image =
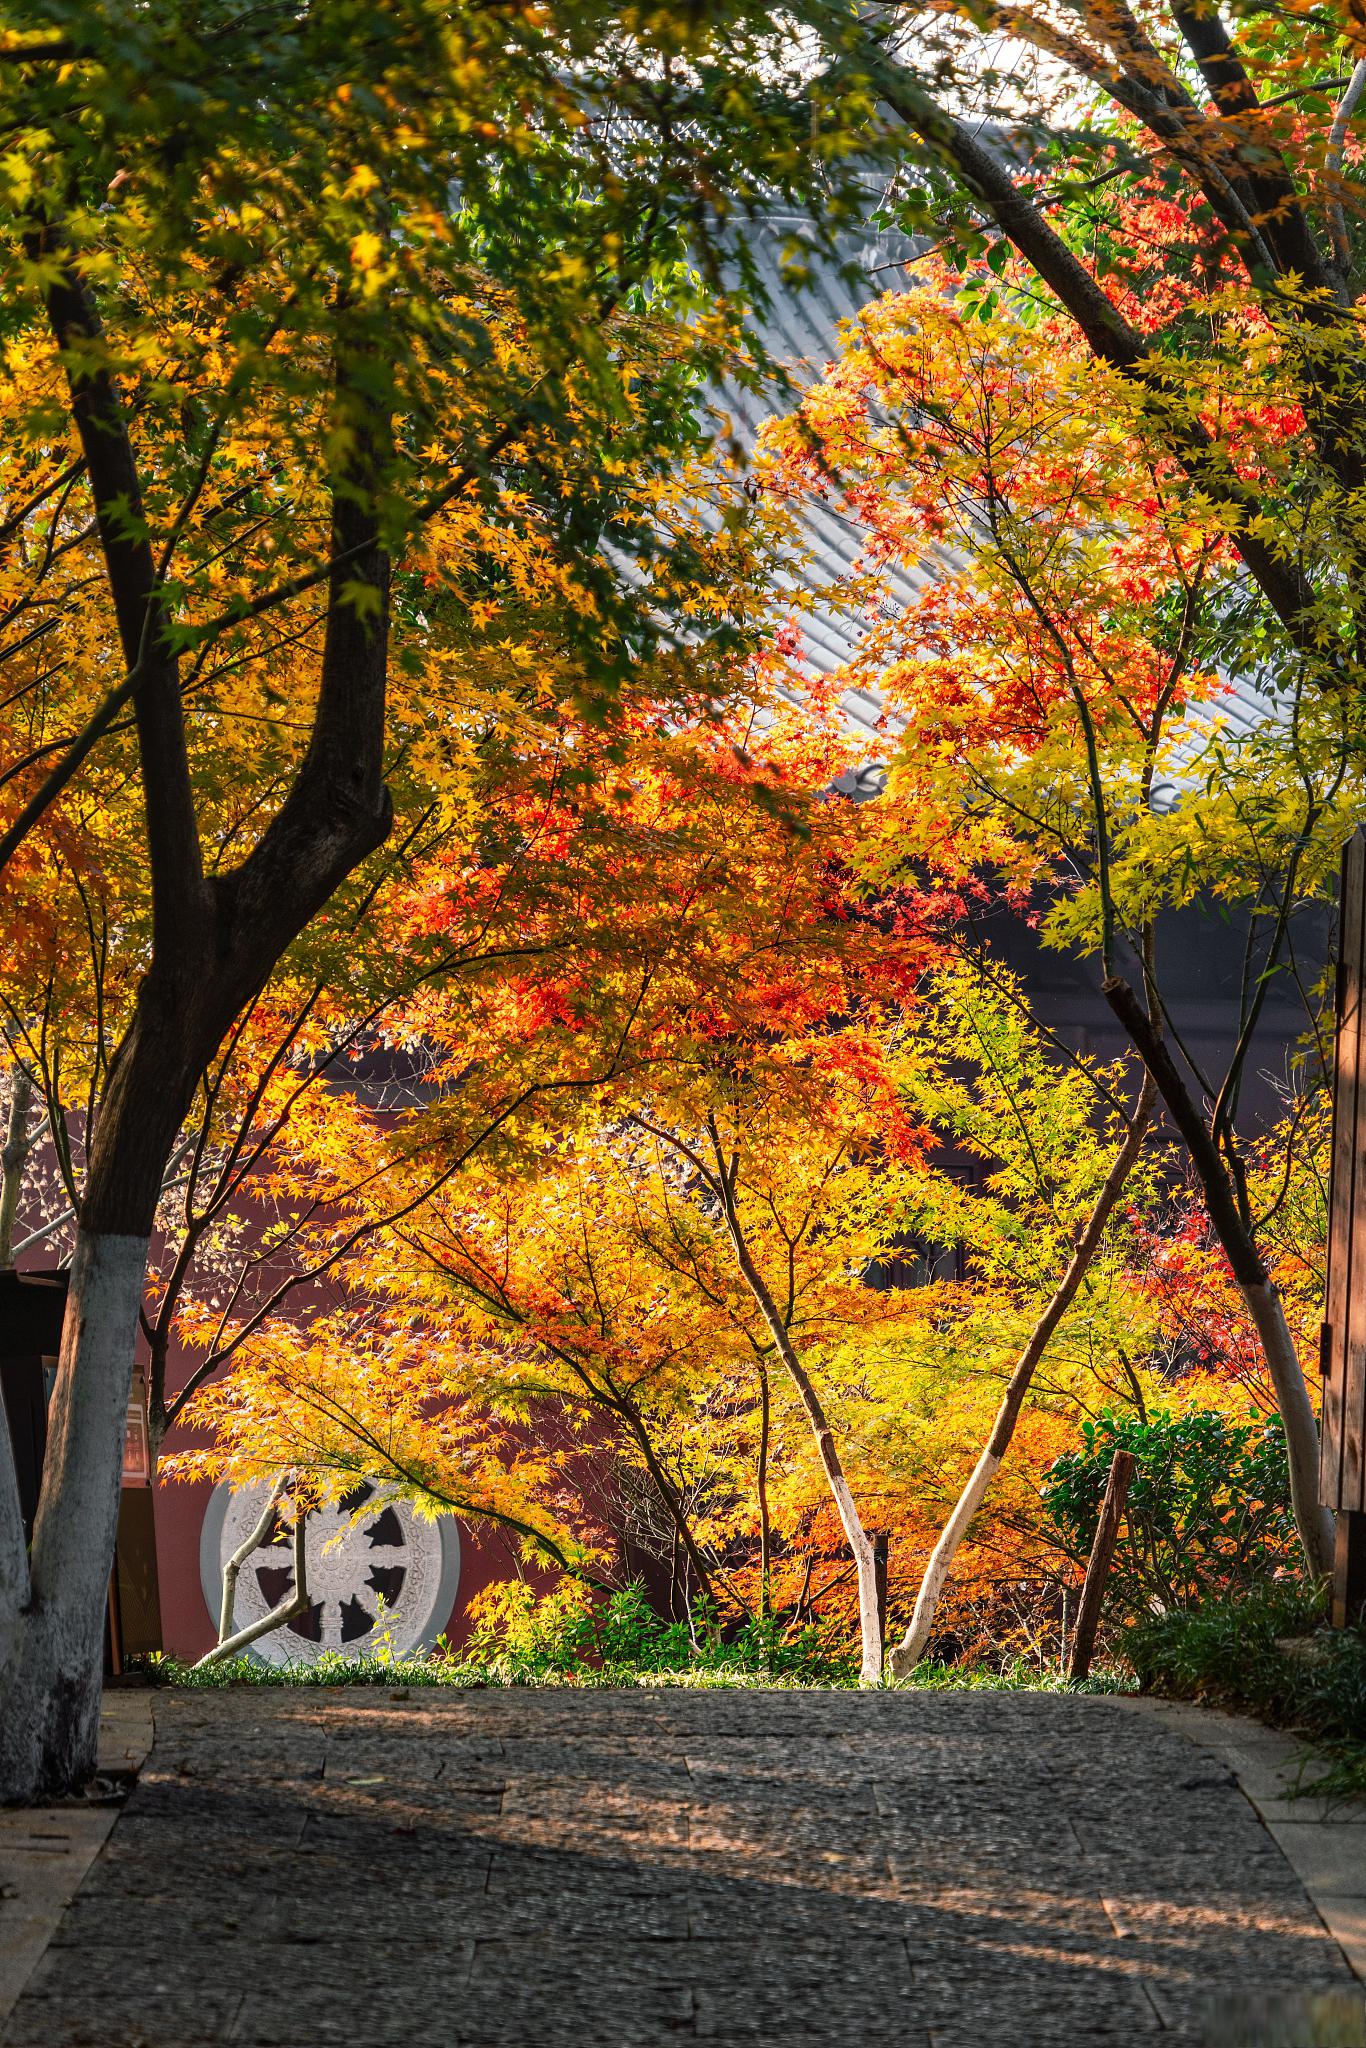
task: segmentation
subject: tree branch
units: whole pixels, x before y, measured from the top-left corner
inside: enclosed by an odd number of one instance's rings
[[[99,727],[85,745],[82,759],[124,702],[134,699],[152,888],[154,953],[173,954],[178,942],[203,936],[203,869],[186,746],[178,664],[167,638],[168,622],[146,526],[138,468],[117,387],[105,363],[102,327],[88,287],[62,249],[59,231],[49,227],[30,239],[29,250],[34,261],[63,260],[45,295],[49,321],[65,366],[72,418],[82,447],[127,677],[90,722]]]
[[[1316,662],[1323,659],[1314,620],[1315,591],[1297,564],[1282,559],[1249,529],[1264,511],[1259,498],[1238,478],[1230,462],[1186,406],[1184,393],[1151,355],[1142,336],[1132,328],[1000,162],[902,70],[889,66],[878,79],[885,100],[935,155],[948,160],[960,180],[1060,300],[1097,358],[1119,371],[1139,389],[1161,437],[1194,483],[1233,515],[1233,543],[1297,649]]]
[[[310,1604],[306,1572],[306,1534],[307,1512],[300,1507],[294,1525],[293,1538],[294,1587],[289,1597],[265,1615],[220,1642],[194,1665],[195,1671],[208,1668],[233,1656],[257,1639],[288,1623],[307,1610]],[[269,1512],[274,1512],[275,1500],[272,1496]],[[225,1578],[225,1608],[227,1599],[227,1587]]]
[[[1142,1058],[1190,1154],[1201,1182],[1210,1218],[1241,1287],[1263,1287],[1268,1275],[1239,1209],[1236,1192],[1201,1111],[1181,1075],[1168,1046],[1129,983],[1120,977],[1109,977],[1103,984],[1103,994]]]

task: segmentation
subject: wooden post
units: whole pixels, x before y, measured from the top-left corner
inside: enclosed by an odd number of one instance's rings
[[[1366,1620],[1366,1514],[1358,1511],[1339,1511],[1336,1517],[1335,1567],[1332,1591],[1331,1620],[1334,1627],[1343,1628]]]
[[[121,1618],[117,1566],[110,1573],[107,1599],[104,1650],[105,1675],[117,1678],[124,1674],[123,1632]]]
[[[1344,849],[1340,888],[1332,1150],[1325,1314],[1321,1335],[1322,1382],[1320,1500],[1336,1517],[1335,1558],[1330,1610],[1333,1626],[1343,1627],[1366,1616],[1366,1039],[1366,835],[1359,829]]]
[[[1111,1564],[1130,1483],[1135,1466],[1134,1455],[1117,1449],[1113,1456],[1100,1515],[1081,1593],[1068,1666],[1068,1678],[1075,1680],[1085,1678],[1089,1674],[1101,1612],[1104,1590]]]
[[[889,1533],[885,1531],[872,1533],[879,1638],[885,1656],[887,1635],[888,1567]]]

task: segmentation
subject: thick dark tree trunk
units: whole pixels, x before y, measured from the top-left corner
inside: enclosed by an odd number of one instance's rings
[[[1157,1034],[1134,990],[1123,979],[1111,978],[1103,985],[1106,997],[1138,1050],[1186,1146],[1203,1193],[1210,1220],[1256,1329],[1284,1428],[1291,1499],[1297,1531],[1311,1575],[1327,1578],[1333,1570],[1334,1529],[1331,1516],[1318,1499],[1319,1441],[1312,1400],[1279,1294],[1258,1249],[1254,1234],[1209,1127],[1165,1041]]]
[[[14,1588],[27,1596],[0,1618],[0,1790],[5,1798],[32,1800],[61,1794],[87,1779],[95,1768],[101,1688],[103,1625],[118,1506],[123,1428],[131,1382],[135,1335],[148,1247],[147,1235],[81,1232],[77,1234],[42,1496],[29,1569]]]
[[[120,1051],[92,1138],[85,1194],[78,1226],[39,1503],[28,1567],[13,1559],[0,1580],[14,1595],[0,1614],[0,1797],[32,1799],[66,1792],[93,1773],[97,1744],[105,1605],[117,1522],[122,1445],[149,1242],[165,1165],[203,1063],[213,1051],[211,1018],[181,1005],[181,1022],[149,976],[131,1031]]]
[[[144,982],[130,1032],[117,1054],[93,1133],[79,1222],[38,1517],[27,1571],[21,1556],[0,1561],[0,1644],[0,1798],[32,1800],[72,1789],[94,1770],[101,1685],[104,1608],[117,1519],[122,1443],[148,1247],[166,1164],[201,1074],[236,1014],[253,998],[286,940],[276,931],[281,905],[266,915],[249,902],[246,929],[224,916],[242,904],[206,883],[198,944],[183,944],[174,977],[153,966]],[[380,801],[348,845],[340,830],[326,866],[303,867],[290,921],[300,929],[344,872],[384,837],[388,805]],[[0,1501],[0,1542],[12,1551],[16,1532]]]
[[[235,1018],[256,998],[282,955],[340,883],[387,835],[393,815],[383,775],[389,572],[370,497],[387,444],[387,421],[354,388],[339,358],[338,405],[354,429],[349,472],[334,489],[327,619],[317,703],[308,750],[279,810],[241,865],[231,872],[205,875],[185,735],[180,681],[151,544],[139,528],[142,506],[136,463],[117,387],[103,369],[69,371],[72,417],[84,455],[136,720],[145,808],[153,942],[129,1029],[113,1061],[91,1136],[38,1517],[27,1561],[13,1508],[13,1486],[0,1479],[0,1799],[31,1799],[74,1789],[94,1768],[101,1684],[103,1615],[116,1529],[122,1443],[147,1251],[165,1168],[201,1076]],[[65,246],[55,233],[32,252],[60,265],[48,299],[55,337],[76,356],[100,328],[84,279],[61,263]],[[357,605],[356,585],[369,586],[375,604]]]

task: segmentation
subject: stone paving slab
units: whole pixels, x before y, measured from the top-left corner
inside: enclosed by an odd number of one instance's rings
[[[656,2048],[690,2038],[736,2048],[1093,2048],[1183,2042],[1216,2048],[1366,2048],[1362,1990],[1277,1838],[1296,1836],[1271,1748],[1250,1740],[1245,1751],[1274,1810],[1266,1827],[1232,1767],[1170,1722],[1103,1698],[982,1694],[241,1691],[155,1694],[156,1748],[0,2037],[5,2048],[288,2048]],[[1339,1824],[1318,1873],[1353,1901],[1355,1828]]]
[[[119,1788],[140,1767],[151,1746],[153,1735],[150,1696],[144,1691],[110,1689],[102,1711],[98,1764],[101,1778],[91,1799],[70,1800],[48,1808],[0,1809],[0,2025],[21,1995],[117,1818]]]

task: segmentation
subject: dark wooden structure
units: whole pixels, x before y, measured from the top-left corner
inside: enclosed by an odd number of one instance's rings
[[[1332,1157],[1325,1317],[1321,1336],[1322,1394],[1320,1499],[1336,1516],[1336,1552],[1331,1616],[1338,1627],[1366,1617],[1366,1043],[1363,998],[1366,981],[1366,832],[1359,830],[1344,848],[1340,900]]]
[[[67,1272],[20,1273],[0,1268],[0,1391],[16,1472],[26,1535],[31,1536],[39,1498],[47,1437],[47,1411],[60,1346],[67,1291]],[[115,1563],[111,1577],[106,1649],[106,1672],[119,1675],[128,1656],[162,1648],[153,1507],[145,1412],[139,1388],[128,1410]]]
[[[20,1273],[5,1268],[0,1271],[0,1386],[13,1454],[25,1532],[30,1538],[37,1505],[47,1438],[47,1405],[60,1344],[67,1294],[66,1272]]]

